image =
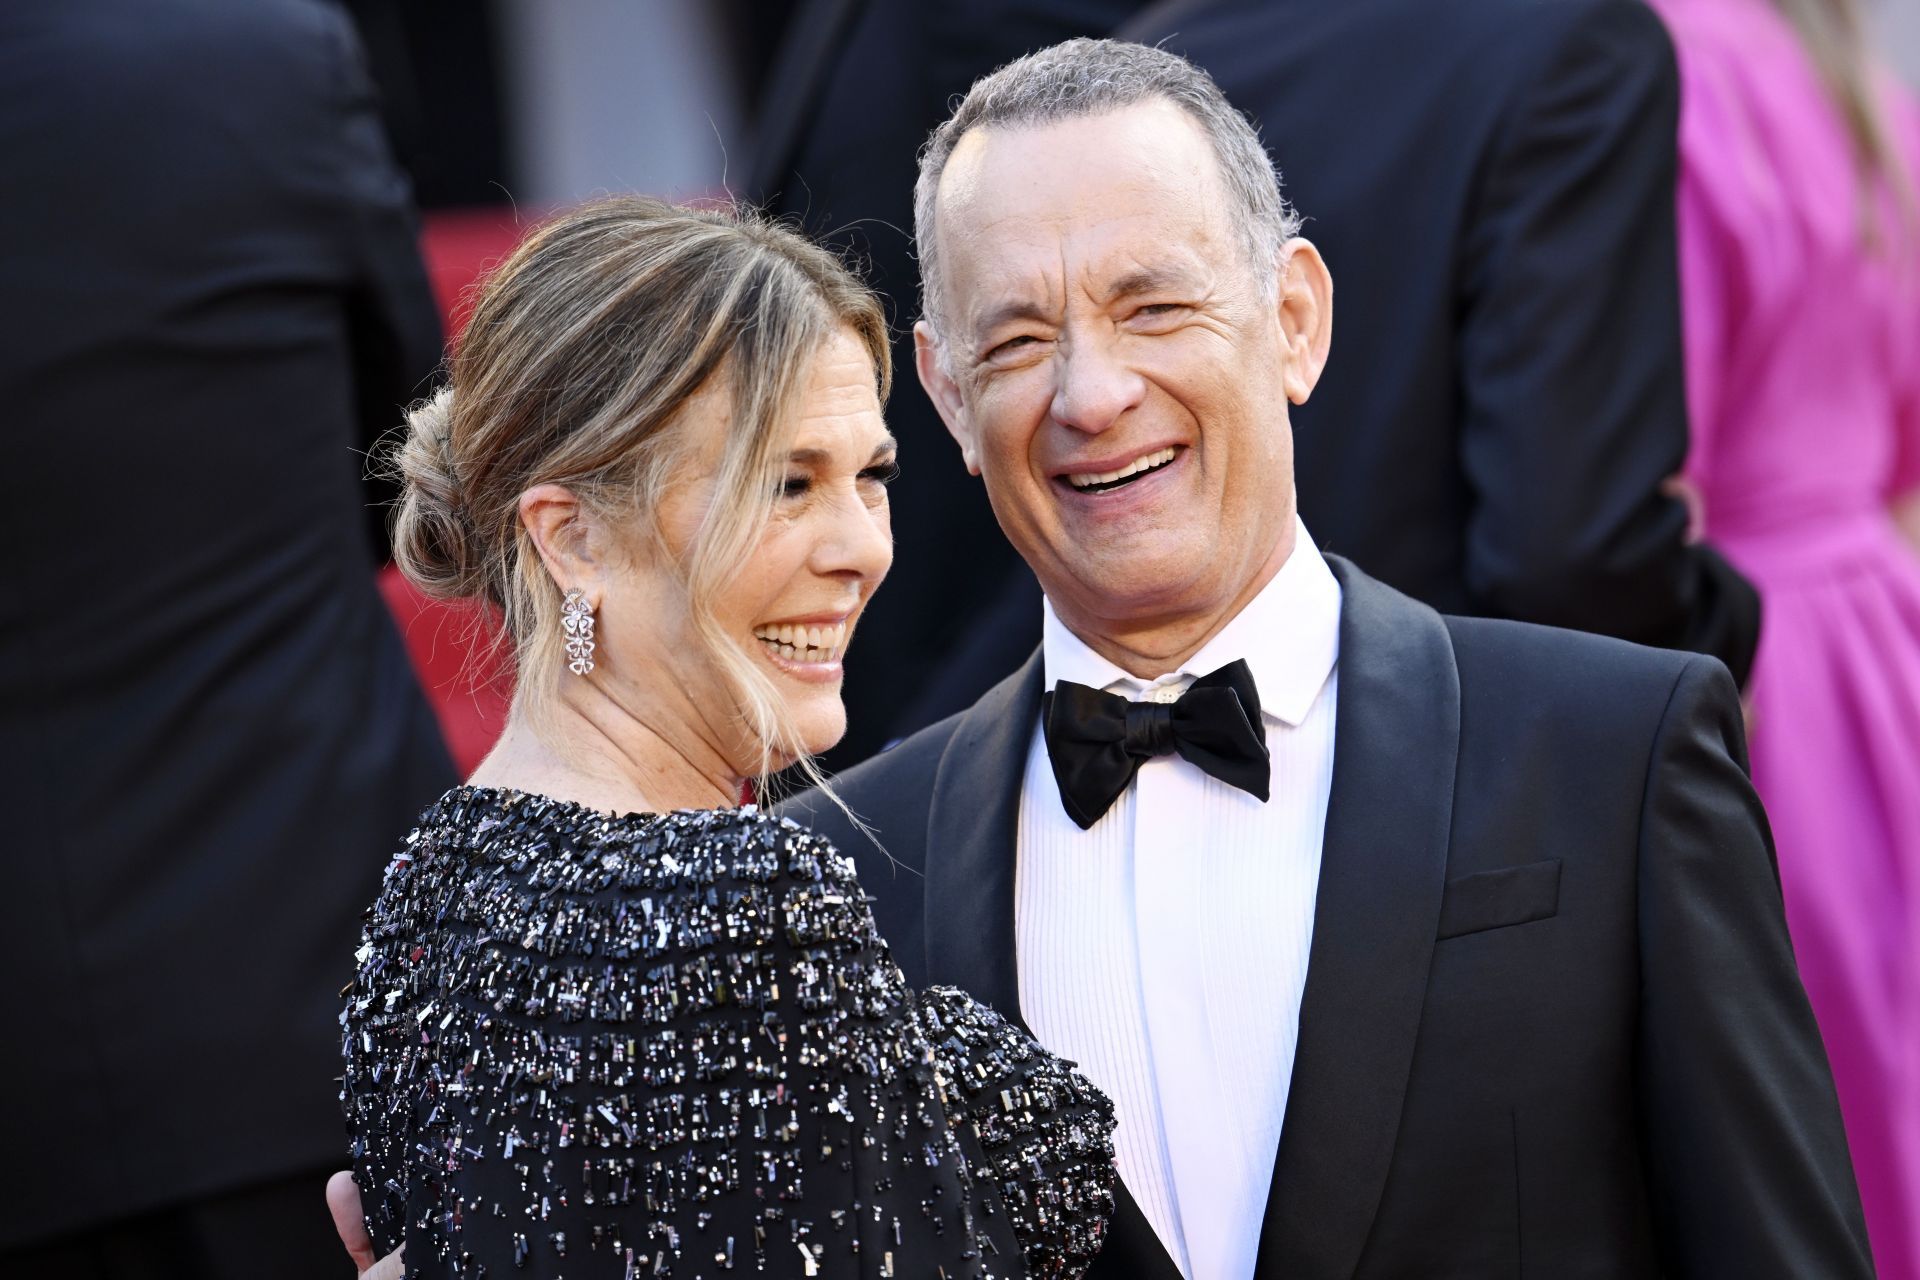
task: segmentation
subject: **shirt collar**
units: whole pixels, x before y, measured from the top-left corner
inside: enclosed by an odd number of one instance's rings
[[[1249,603],[1177,671],[1150,682],[1133,677],[1095,652],[1065,626],[1048,600],[1043,605],[1043,658],[1047,688],[1064,679],[1136,699],[1151,686],[1189,682],[1236,660],[1245,660],[1253,675],[1265,717],[1296,727],[1303,721],[1337,663],[1341,588],[1304,526],[1296,516],[1295,544],[1285,564]]]

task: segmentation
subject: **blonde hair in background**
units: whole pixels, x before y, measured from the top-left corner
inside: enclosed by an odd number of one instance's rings
[[[756,781],[763,790],[780,757],[796,762],[811,783],[824,781],[802,746],[772,682],[706,606],[756,547],[770,517],[785,459],[783,435],[812,357],[842,328],[855,333],[872,358],[880,398],[888,394],[891,370],[884,314],[874,296],[830,253],[789,229],[735,208],[688,208],[645,197],[618,197],[579,207],[535,229],[484,282],[442,390],[413,410],[392,461],[405,487],[394,523],[395,560],[405,576],[430,597],[480,600],[496,614],[518,670],[513,708],[539,725],[566,670],[560,626],[562,587],[552,580],[518,514],[519,496],[540,483],[564,485],[596,516],[660,536],[653,516],[686,451],[676,425],[687,402],[711,386],[730,398],[729,425],[713,499],[679,563],[694,629],[745,710],[745,730],[762,750]]]
[[[1878,211],[1881,190],[1891,192],[1898,213],[1910,235],[1920,230],[1920,197],[1916,197],[1915,176],[1896,150],[1879,103],[1864,32],[1864,22],[1856,0],[1770,0],[1795,31],[1843,119],[1853,148],[1860,181],[1862,236],[1870,246],[1883,246],[1888,239]]]

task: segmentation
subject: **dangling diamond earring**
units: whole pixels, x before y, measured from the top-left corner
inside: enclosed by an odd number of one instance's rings
[[[595,623],[594,610],[587,602],[583,590],[574,587],[566,593],[562,610],[562,626],[569,668],[574,674],[584,676],[596,668],[592,656],[595,649],[594,632]]]

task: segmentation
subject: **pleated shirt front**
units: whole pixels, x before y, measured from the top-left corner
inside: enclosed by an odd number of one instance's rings
[[[1115,1102],[1117,1164],[1127,1188],[1188,1280],[1244,1280],[1251,1276],[1287,1099],[1310,943],[1334,750],[1340,587],[1302,525],[1296,524],[1296,543],[1287,561],[1263,590],[1180,670],[1150,683],[1131,676],[1084,645],[1045,605],[1043,652],[1047,688],[1064,679],[1136,699],[1172,700],[1197,678],[1240,658],[1248,662],[1258,688],[1273,774],[1267,803],[1217,780],[1175,755],[1152,759],[1104,816],[1084,832],[1066,815],[1037,723],[1019,805],[1016,932],[1020,1009],[1041,1044],[1074,1062]]]

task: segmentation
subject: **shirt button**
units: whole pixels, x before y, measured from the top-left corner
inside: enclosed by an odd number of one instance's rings
[[[1185,688],[1175,684],[1154,686],[1146,692],[1144,700],[1162,704],[1171,704],[1177,701],[1183,694]]]

